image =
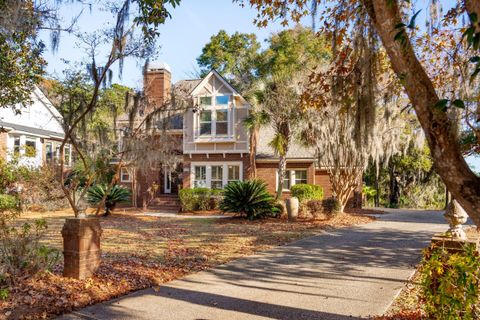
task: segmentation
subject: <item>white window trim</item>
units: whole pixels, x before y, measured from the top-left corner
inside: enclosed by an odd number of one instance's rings
[[[228,184],[228,165],[234,165],[239,166],[239,180],[242,181],[243,179],[243,162],[239,161],[225,161],[227,162],[221,161],[223,162],[191,162],[190,167],[190,188],[194,188],[195,174],[195,166],[206,166],[206,187],[211,188],[212,166],[218,166],[223,165],[222,187]]]
[[[132,182],[132,178],[130,170],[127,169],[129,168],[122,167],[120,171],[120,181],[123,182],[127,183],[128,182]],[[124,172],[126,169],[129,178],[127,179],[125,179],[123,178]]]
[[[194,132],[195,134],[195,140],[200,141],[204,140],[209,141],[220,141],[225,140],[232,139],[234,134],[233,129],[233,98],[232,94],[214,94],[208,95],[202,95],[197,97],[201,110],[196,113],[194,122],[195,128]],[[217,135],[216,132],[217,117],[216,110],[227,110],[227,134]],[[200,135],[200,127],[201,120],[200,116],[201,112],[206,110],[211,112],[211,135]],[[228,104],[216,105],[216,96],[228,96],[229,100]],[[204,106],[200,105],[200,101],[202,97],[212,97],[212,104],[209,106]]]
[[[296,184],[295,180],[295,171],[306,171],[307,177],[307,184],[308,182],[308,169],[306,168],[287,168],[286,171],[290,171],[290,178],[289,176],[290,184],[290,188],[294,185]],[[277,168],[276,173],[276,180],[275,187],[276,191],[278,189],[279,179],[279,171]],[[286,189],[282,188],[282,191],[285,192],[290,192],[290,189]]]

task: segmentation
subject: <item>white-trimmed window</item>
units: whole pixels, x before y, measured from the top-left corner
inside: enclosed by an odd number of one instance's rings
[[[212,111],[210,110],[202,110],[200,113],[200,135],[203,136],[208,136],[212,135]]]
[[[54,155],[53,144],[51,141],[45,143],[45,152],[46,162],[50,164],[51,163],[53,163],[54,159]]]
[[[131,182],[131,175],[129,170],[127,169],[129,168],[121,168],[120,177],[121,182]]]
[[[196,165],[195,167],[194,165],[194,181],[193,186],[196,188],[202,188],[207,187],[207,179],[206,168],[208,168],[204,165],[200,166]]]
[[[223,165],[218,165],[216,166],[211,166],[211,188],[214,189],[222,189],[223,187]]]
[[[227,184],[234,181],[239,181],[240,179],[240,166],[238,165],[228,165],[228,177]]]
[[[199,98],[201,109],[197,117],[198,128],[197,135],[200,137],[227,137],[232,134],[230,96],[231,95],[218,95],[214,96],[204,96]]]
[[[28,157],[32,157],[30,158],[36,157],[36,138],[34,137],[27,136],[25,142],[25,156]]]
[[[15,156],[19,156],[20,154],[21,149],[21,145],[20,136],[14,136],[13,141],[14,139],[14,143],[13,152]]]
[[[305,169],[297,169],[293,170],[291,169],[286,171],[283,183],[283,190],[287,191],[290,190],[291,186],[298,184],[306,184],[307,182],[307,170]],[[278,169],[276,177],[277,175],[276,181],[277,179],[277,186],[278,184],[279,178]]]
[[[235,163],[229,162],[224,163],[218,162],[211,163],[192,163],[192,178],[193,182],[192,187],[197,188],[202,188],[221,189],[230,182],[242,180],[242,165],[240,161]]]

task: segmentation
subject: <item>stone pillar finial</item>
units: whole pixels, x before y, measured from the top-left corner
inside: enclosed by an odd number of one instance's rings
[[[468,239],[462,225],[467,221],[468,216],[462,207],[458,203],[454,198],[448,205],[444,215],[449,224],[450,228],[447,233],[451,234],[451,238],[462,239]]]

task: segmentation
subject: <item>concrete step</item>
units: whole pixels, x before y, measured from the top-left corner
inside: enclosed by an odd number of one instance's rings
[[[171,199],[163,199],[155,198],[157,199],[153,199],[151,202],[152,205],[165,206],[180,206],[180,202],[179,200]]]

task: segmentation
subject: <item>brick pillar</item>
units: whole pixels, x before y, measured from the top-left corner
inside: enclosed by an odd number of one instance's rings
[[[102,232],[99,219],[97,218],[67,218],[62,230],[64,254],[64,269],[63,276],[78,279],[84,279],[90,277],[96,270],[99,266],[101,261],[100,240]]]

